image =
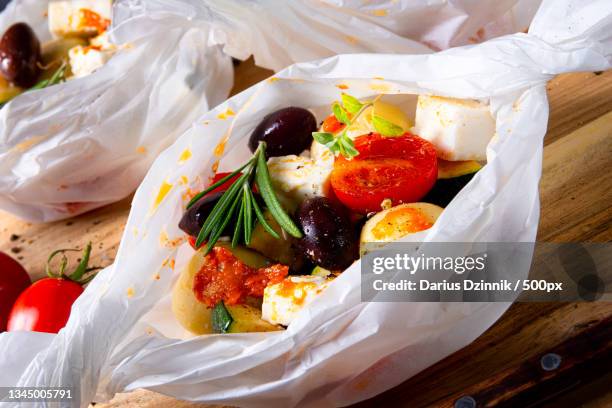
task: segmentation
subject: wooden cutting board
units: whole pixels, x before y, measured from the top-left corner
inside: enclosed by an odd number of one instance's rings
[[[551,406],[612,406],[612,376],[606,376],[612,363],[612,303],[524,303],[513,305],[498,322],[473,343],[389,391],[359,405],[365,406],[452,407],[460,397],[471,396],[482,406],[524,406],[540,397],[549,396]],[[549,129],[545,141],[543,173],[540,187],[542,208],[538,239],[542,241],[584,241],[607,242],[612,238],[612,108],[612,71],[600,73],[581,73],[561,75],[548,83],[550,107]],[[120,202],[69,220],[41,225],[22,222],[7,214],[0,212],[0,249],[19,259],[35,279],[43,276],[44,262],[49,252],[56,248],[81,247],[88,241],[94,241],[93,265],[107,266],[113,261],[130,207],[130,197]],[[186,403],[143,390],[119,395],[108,404],[97,404],[104,407],[187,407],[208,405]],[[251,60],[237,65],[234,94],[270,75],[269,71],[255,67]],[[540,367],[540,358],[551,351],[563,357],[559,368],[545,373]]]

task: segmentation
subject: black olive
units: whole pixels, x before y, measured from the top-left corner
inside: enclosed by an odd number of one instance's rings
[[[249,140],[249,148],[253,153],[257,148],[260,141],[266,142],[266,153],[267,157],[272,157],[289,155],[293,154],[298,155],[305,150],[309,148],[312,142],[312,132],[317,131],[317,124],[314,115],[309,111],[305,109],[297,107],[288,107],[266,115],[252,133]]]
[[[179,228],[191,236],[197,237],[206,219],[223,193],[224,192],[217,192],[219,193],[208,194],[201,198],[185,212],[179,223]]]
[[[353,227],[345,210],[327,198],[323,197],[316,197],[305,200],[301,203],[297,211],[297,218],[304,235],[299,241],[299,247],[311,261],[324,268],[332,270],[339,270],[347,268],[357,258],[358,248]]]
[[[34,85],[37,81],[41,70],[39,64],[41,57],[41,48],[40,43],[33,30],[25,23],[17,23],[9,27],[0,40],[0,73],[6,80],[11,82],[20,87],[28,88]]]

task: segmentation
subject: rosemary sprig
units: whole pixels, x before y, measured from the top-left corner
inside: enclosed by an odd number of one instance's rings
[[[254,155],[247,163],[212,185],[192,199],[186,208],[191,207],[196,201],[241,172],[242,173],[221,196],[204,222],[195,243],[198,248],[206,241],[205,255],[209,253],[232,219],[237,219],[233,229],[232,246],[235,247],[241,240],[249,245],[252,235],[256,219],[266,231],[275,238],[280,238],[265,218],[252,190],[253,185],[256,185],[270,213],[284,231],[297,238],[302,238],[302,233],[282,207],[273,188],[267,165],[265,153],[266,144],[261,141]]]
[[[375,105],[376,99],[372,101],[361,102],[356,98],[345,93],[342,93],[341,102],[335,102],[332,106],[332,111],[337,120],[345,125],[341,132],[337,135],[327,132],[312,132],[313,137],[317,142],[322,144],[329,148],[336,156],[340,154],[345,157],[350,159],[360,154],[355,147],[353,141],[347,134],[348,130],[364,112],[368,108]],[[380,116],[373,114],[372,115],[372,124],[375,130],[382,135],[387,136],[398,136],[403,134],[403,129],[399,126],[392,123]]]

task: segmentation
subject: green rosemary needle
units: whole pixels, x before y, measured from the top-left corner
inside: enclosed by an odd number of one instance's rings
[[[242,173],[221,196],[204,222],[196,240],[196,247],[200,247],[206,240],[205,254],[209,253],[232,220],[236,222],[233,228],[232,243],[233,248],[241,241],[248,245],[251,239],[254,227],[256,221],[260,223],[265,231],[277,239],[281,238],[265,218],[262,210],[252,190],[255,184],[267,208],[272,216],[283,230],[297,238],[303,237],[301,231],[282,207],[274,190],[267,165],[265,152],[266,144],[261,141],[258,148],[251,159],[241,167],[221,179],[193,198],[186,207],[189,208],[207,194],[242,172]]]

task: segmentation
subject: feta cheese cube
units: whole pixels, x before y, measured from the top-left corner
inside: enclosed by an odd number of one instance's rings
[[[90,37],[98,35],[105,31],[110,25],[112,10],[112,0],[62,0],[49,2],[48,9],[49,28],[52,34],[57,37],[67,37],[71,36]]]
[[[269,285],[265,288],[262,307],[262,319],[274,324],[279,324],[287,326],[294,320],[297,315],[305,306],[310,304],[328,285],[332,281],[320,276],[307,275],[303,276],[291,276],[286,278],[280,283]]]
[[[104,65],[112,56],[113,52],[111,51],[100,50],[91,46],[77,46],[70,49],[68,54],[71,70],[74,78],[80,78],[89,75]]]
[[[270,158],[268,162],[268,167],[273,184],[279,190],[288,198],[292,201],[298,203],[308,198],[319,196],[326,196],[329,190],[329,179],[333,169],[334,157],[325,146],[321,147],[329,152],[329,154],[322,152],[320,156],[316,158],[311,158],[307,155],[298,156],[294,155],[275,157]]]
[[[486,160],[486,148],[495,132],[495,121],[490,112],[488,105],[475,100],[467,100],[433,96],[420,95],[417,104],[414,133],[431,142],[435,145],[439,157],[445,160],[457,161],[468,160],[477,160],[482,161]]]

